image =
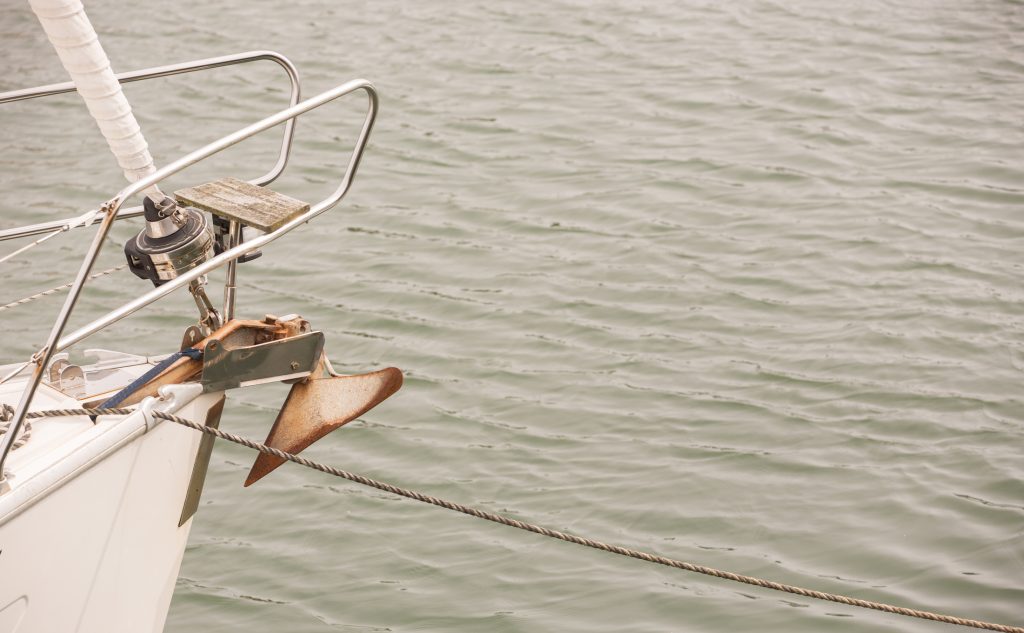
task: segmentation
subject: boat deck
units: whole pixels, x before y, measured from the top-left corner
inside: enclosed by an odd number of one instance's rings
[[[118,418],[98,418],[95,424],[87,415],[53,417],[31,420],[31,433],[27,443],[13,450],[5,466],[7,481],[12,490],[29,481],[36,475],[65,460],[117,422]],[[105,399],[149,369],[155,362],[145,357],[96,350],[99,360],[91,365],[81,366],[83,379],[63,388],[59,380],[54,384],[44,379],[35,393],[30,410],[37,411],[56,409],[80,409],[85,403]],[[15,406],[21,397],[28,379],[27,371],[0,386],[0,403]],[[18,365],[0,367],[0,374],[14,370]]]

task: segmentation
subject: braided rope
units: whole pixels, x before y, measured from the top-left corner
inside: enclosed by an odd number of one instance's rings
[[[15,413],[15,409],[11,406],[3,403],[0,407],[0,435],[10,432],[11,421]],[[32,424],[26,419],[18,436],[13,442],[11,450],[15,450],[25,445],[31,437]]]
[[[0,311],[7,310],[30,302],[35,300],[67,289],[74,285],[74,281],[43,291],[4,305],[0,305]],[[126,267],[127,264],[120,265],[94,274],[88,277],[89,280],[114,273]]]
[[[924,611],[814,590],[694,564],[561,532],[406,489],[309,460],[221,430],[165,413],[154,411],[153,416],[265,453],[325,473],[393,494],[504,525],[607,552],[705,575],[805,597],[910,617],[967,627],[1009,633],[1024,633],[1024,627],[999,624]],[[127,415],[133,413],[133,409],[62,409],[29,413],[26,418],[72,415]]]

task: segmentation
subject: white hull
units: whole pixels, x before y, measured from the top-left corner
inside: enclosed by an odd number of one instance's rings
[[[31,441],[10,459],[12,489],[0,496],[0,633],[101,633],[162,631],[191,524],[191,518],[178,526],[202,434],[170,422],[160,422],[147,431],[145,416],[138,413],[122,418],[100,418],[95,426],[85,417],[48,418],[36,422]],[[177,414],[203,423],[209,409],[221,399],[222,393],[200,395],[178,409]],[[33,409],[80,407],[77,401],[45,386],[38,391]],[[0,386],[0,400],[10,400],[5,392],[19,392],[19,380]],[[28,450],[38,440],[37,451]]]

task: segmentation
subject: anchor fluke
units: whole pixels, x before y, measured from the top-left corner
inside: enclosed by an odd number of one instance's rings
[[[294,384],[266,440],[265,445],[293,454],[298,453],[332,431],[362,415],[399,390],[403,381],[402,372],[396,368],[391,367],[367,374],[347,376],[334,376],[308,380]],[[261,453],[256,459],[245,482],[246,487],[254,483],[284,463],[284,459]]]

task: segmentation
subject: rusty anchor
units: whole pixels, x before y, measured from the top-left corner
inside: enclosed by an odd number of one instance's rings
[[[280,450],[296,454],[331,432],[364,414],[399,390],[403,382],[402,371],[392,367],[361,375],[340,375],[334,372],[323,351],[324,337],[322,332],[312,330],[308,321],[296,315],[278,318],[269,315],[262,320],[231,320],[204,339],[194,326],[186,332],[181,348],[192,347],[204,351],[202,359],[182,357],[153,379],[137,388],[121,402],[125,405],[136,404],[147,396],[156,395],[159,386],[199,380],[207,393],[275,381],[295,381],[264,443]],[[279,467],[285,460],[266,454],[258,454],[244,485],[249,486]],[[99,406],[103,399],[86,404],[91,407]]]
[[[292,454],[297,454],[332,431],[359,417],[398,391],[404,381],[401,371],[392,367],[362,375],[340,375],[329,372],[327,376],[323,376],[325,363],[322,359],[319,369],[304,380],[294,384],[264,444]],[[267,475],[287,460],[261,452],[257,457],[244,484],[247,487]]]

